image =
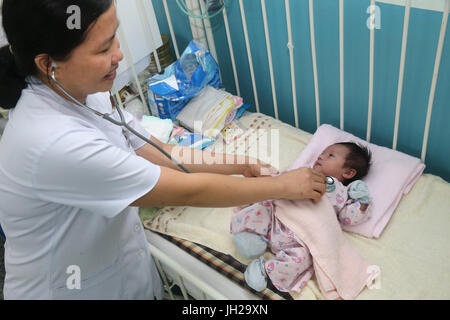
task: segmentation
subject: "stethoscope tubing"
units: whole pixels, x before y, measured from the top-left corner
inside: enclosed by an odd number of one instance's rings
[[[74,103],[85,109],[90,111],[115,125],[126,128],[130,132],[139,138],[148,143],[154,147],[163,154],[185,172],[190,173],[191,172],[175,159],[159,146],[129,126],[126,122],[122,111],[117,103],[117,102],[113,106],[113,110],[116,109],[119,114],[121,121],[118,121],[110,116],[114,113],[108,114],[104,114],[97,111],[82,103],[68,92],[56,79],[55,74],[54,68],[51,75],[52,79],[59,89],[63,91]],[[115,98],[111,95],[115,102]]]

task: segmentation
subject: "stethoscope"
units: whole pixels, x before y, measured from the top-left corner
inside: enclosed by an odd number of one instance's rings
[[[154,147],[163,154],[185,172],[190,173],[185,167],[161,148],[150,140],[143,136],[138,132],[129,126],[126,122],[122,112],[119,106],[115,97],[111,95],[112,102],[113,112],[109,114],[105,113],[105,114],[99,112],[84,104],[74,97],[56,80],[55,73],[56,64],[54,62],[52,65],[52,72],[51,76],[54,82],[73,102],[81,107],[90,111],[115,125],[122,127],[125,137],[128,138],[124,129],[125,128],[139,138],[148,143]],[[331,176],[327,176],[326,179],[327,191],[335,189],[334,180]],[[116,109],[119,114],[121,120],[119,122],[110,116],[114,114],[114,109]]]
[[[335,190],[336,186],[335,187],[335,182],[334,178],[330,176],[326,176],[326,190],[327,192],[331,192]]]
[[[51,75],[52,79],[59,89],[60,89],[76,104],[83,108],[92,112],[98,116],[118,126],[122,127],[122,130],[128,142],[129,142],[127,134],[124,128],[139,138],[148,143],[154,147],[163,154],[185,172],[190,173],[184,166],[175,159],[172,158],[167,152],[132,128],[126,123],[124,116],[117,102],[116,98],[112,94],[111,96],[113,112],[108,114],[106,113],[104,114],[99,112],[84,104],[74,97],[56,80],[55,73],[56,64],[54,62],[52,65],[52,73]],[[114,109],[116,109],[120,117],[120,122],[111,117],[114,113]]]

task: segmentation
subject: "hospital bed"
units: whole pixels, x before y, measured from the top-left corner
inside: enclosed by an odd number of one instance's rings
[[[450,184],[437,176],[425,173],[418,180],[410,192],[404,196],[386,227],[379,238],[370,239],[354,233],[345,232],[346,237],[354,248],[365,258],[379,267],[382,272],[377,288],[364,289],[357,299],[450,299],[450,240],[447,229],[450,225]],[[260,293],[254,291],[247,286],[243,280],[243,273],[249,261],[238,256],[234,249],[229,230],[230,219],[234,208],[215,209],[211,208],[170,207],[166,208],[142,208],[140,214],[144,224],[151,252],[158,262],[158,266],[168,289],[173,283],[179,286],[187,299],[323,299],[314,276],[300,294],[290,294],[282,293],[271,287]],[[248,134],[237,140],[236,154],[251,154],[255,145],[249,143],[257,134],[261,135],[268,127],[279,132],[280,146],[280,170],[286,169],[306,146],[311,139],[312,135],[268,116],[256,113],[248,113],[239,121],[248,128]],[[220,152],[227,148],[222,141],[217,141],[210,149]]]
[[[378,238],[370,238],[350,232],[344,232],[346,239],[363,257],[379,267],[381,275],[376,286],[366,287],[356,299],[450,299],[450,237],[448,231],[450,224],[450,184],[439,176],[427,173],[422,175],[402,198],[388,223]],[[233,208],[214,209],[207,208],[169,207],[165,208],[141,208],[140,213],[145,228],[150,249],[156,261],[167,290],[176,286],[180,287],[184,299],[324,299],[314,275],[301,293],[283,293],[270,286],[261,293],[250,289],[243,279],[243,272],[250,261],[238,256],[233,246],[229,229]],[[297,91],[292,91],[295,126],[279,121],[279,111],[291,106],[278,105],[269,31],[267,20],[266,2],[261,0],[261,16],[263,20],[269,72],[266,76],[270,81],[274,108],[272,117],[262,113],[264,101],[259,100],[252,54],[243,1],[238,0],[241,15],[245,44],[257,113],[248,113],[238,121],[246,128],[246,135],[238,139],[237,148],[228,150],[221,140],[206,148],[211,151],[250,155],[266,137],[260,135],[273,129],[278,130],[280,162],[276,164],[280,170],[286,170],[307,146],[313,135],[300,128],[298,118]],[[436,41],[433,70],[426,109],[421,158],[425,164],[438,76],[445,71],[440,65],[446,36],[450,0],[444,0],[439,3],[444,7]],[[400,116],[409,117],[407,108],[401,109],[403,84],[406,80],[405,67],[410,16],[412,11],[412,1],[400,1],[404,9],[398,80],[395,84],[397,92],[394,127],[391,148],[398,149]],[[374,133],[385,127],[386,123],[372,121],[374,99],[375,49],[379,42],[375,38],[376,25],[369,26],[375,15],[368,26],[370,35],[369,48],[369,95],[366,137],[360,137],[369,140],[376,138]],[[339,79],[340,99],[337,103],[341,129],[359,126],[348,119],[344,122],[344,56],[344,10],[346,1],[338,0],[339,18],[337,22],[339,38]],[[309,17],[310,41],[307,45],[311,52],[317,128],[323,123],[320,118],[319,90],[320,86],[315,39],[314,6],[321,4],[317,1],[309,0],[307,4],[300,4],[309,8],[305,16]],[[290,1],[285,1],[289,57],[292,87],[296,88],[294,49],[294,44],[289,7]],[[236,65],[232,39],[229,26],[227,9],[223,11],[223,17],[233,73],[238,94],[240,78]],[[369,6],[367,13],[378,13],[376,5],[393,1],[365,1]],[[166,3],[164,4],[172,40],[176,46],[176,37]],[[206,28],[203,32],[213,54],[215,50],[211,31]],[[303,102],[309,109],[314,102]],[[444,145],[449,138],[444,136]]]

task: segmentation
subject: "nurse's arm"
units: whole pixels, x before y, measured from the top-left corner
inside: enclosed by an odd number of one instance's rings
[[[244,178],[220,174],[202,173],[195,173],[189,174],[161,166],[161,174],[157,183],[151,191],[131,204],[131,206],[145,207],[150,206],[182,206],[205,207],[227,207],[238,206],[270,199],[276,199],[280,198],[289,200],[304,199],[313,199],[316,203],[325,192],[325,176],[306,168],[293,170],[275,177]]]
[[[151,140],[184,166],[192,173],[197,173],[201,172],[208,173],[214,173],[230,175],[237,174],[243,174],[250,164],[255,164],[256,159],[237,155],[228,155],[216,153],[212,153],[187,147],[183,147],[166,144],[151,136]],[[170,168],[176,170],[181,171],[181,169],[150,144],[146,144],[141,148],[136,150],[136,154],[157,165]]]

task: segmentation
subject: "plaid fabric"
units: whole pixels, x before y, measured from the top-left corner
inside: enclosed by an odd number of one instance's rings
[[[224,254],[207,247],[185,240],[160,233],[157,234],[169,241],[215,270],[219,272],[227,278],[250,291],[264,300],[293,300],[291,296],[287,293],[278,291],[269,280],[268,282],[268,286],[263,292],[258,292],[249,287],[244,280],[244,273],[247,266],[241,263],[229,255]]]

